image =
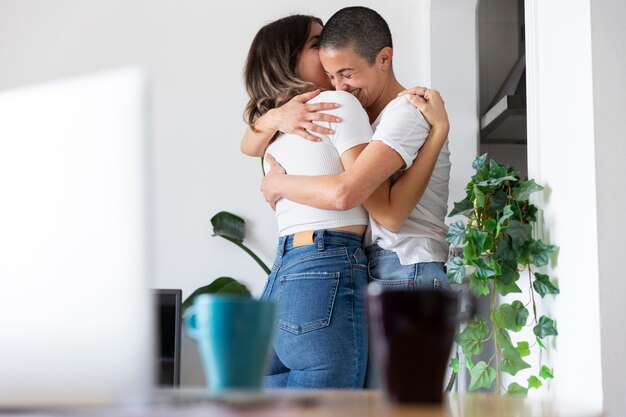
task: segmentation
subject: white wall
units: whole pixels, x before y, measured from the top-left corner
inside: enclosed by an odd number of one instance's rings
[[[599,252],[598,207],[610,204],[613,199],[607,194],[603,199],[597,192],[599,160],[595,157],[597,142],[594,138],[595,114],[603,109],[605,103],[594,100],[594,76],[592,66],[591,22],[589,0],[564,0],[548,2],[537,0],[527,0],[526,5],[529,175],[547,188],[537,202],[543,210],[544,239],[560,246],[558,261],[548,272],[557,279],[561,292],[554,304],[544,306],[555,313],[559,335],[556,342],[556,351],[552,361],[554,368],[554,394],[561,400],[600,408],[602,404],[602,361],[600,338],[600,309],[599,286],[603,278],[600,272]]]
[[[451,123],[449,136],[452,165],[448,208],[453,208],[453,202],[458,201],[465,197],[465,186],[474,172],[471,165],[478,151],[479,114],[478,83],[477,0],[433,0],[431,4],[430,36],[431,40],[430,48],[431,62],[430,74],[432,87],[439,90],[444,98]],[[447,220],[454,222],[456,218]]]
[[[223,240],[210,237],[210,216],[221,210],[232,211],[244,217],[250,225],[248,243],[269,263],[273,259],[275,235],[273,215],[258,191],[261,174],[259,161],[239,154],[239,141],[244,129],[241,115],[246,99],[241,79],[244,60],[254,33],[264,24],[276,18],[297,12],[314,14],[326,19],[338,9],[351,4],[347,1],[320,1],[312,8],[288,0],[251,2],[240,0],[217,3],[197,0],[177,1],[157,1],[91,0],[78,2],[66,0],[17,2],[9,0],[0,1],[0,89],[8,88],[123,65],[138,64],[147,71],[152,86],[151,115],[154,223],[156,264],[155,285],[183,288],[186,294],[199,285],[223,274],[233,275],[248,282],[256,293],[260,292],[264,278],[261,270],[238,249]],[[408,86],[424,82],[426,68],[424,27],[420,23],[426,15],[424,1],[385,2],[372,0],[361,3],[379,11],[389,21],[396,43],[395,65],[398,78]]]
[[[28,1],[0,0],[0,90],[113,67],[135,64],[145,68],[151,85],[151,146],[152,184],[154,287],[182,288],[185,297],[194,289],[222,275],[233,276],[248,283],[254,294],[259,295],[265,280],[264,272],[237,247],[221,239],[211,237],[210,216],[222,210],[233,211],[249,223],[247,243],[270,265],[273,259],[276,234],[273,214],[258,191],[261,175],[259,160],[242,156],[239,151],[239,142],[245,128],[241,114],[247,100],[242,81],[242,69],[249,45],[256,31],[265,23],[292,13],[314,14],[325,20],[342,7],[353,5],[350,1],[321,0],[314,4],[282,0],[212,2],[199,0],[144,0]],[[395,74],[405,86],[425,84],[429,67],[427,59],[427,0],[368,0],[359,3],[376,9],[389,23],[395,39]],[[192,346],[186,345],[184,358],[192,358],[183,365],[183,383],[201,383],[201,378]]]
[[[623,114],[626,109],[626,19],[626,2],[615,0],[591,0],[591,27],[593,87],[596,177],[598,250],[600,282],[600,300],[602,375],[605,409],[608,416],[622,416],[626,407],[626,398],[624,394],[623,381],[626,374],[626,362],[623,357],[626,338],[624,319],[626,315],[626,281],[623,277],[623,235],[626,230],[626,197],[624,193],[626,186],[626,143],[624,136],[626,129],[626,119]]]

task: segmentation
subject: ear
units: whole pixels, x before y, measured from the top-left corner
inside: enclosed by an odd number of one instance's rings
[[[386,70],[391,67],[393,55],[393,49],[390,47],[384,47],[378,53],[376,58],[376,62],[380,64],[383,70]]]

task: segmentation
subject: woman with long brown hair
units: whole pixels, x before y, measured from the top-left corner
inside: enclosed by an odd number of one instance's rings
[[[277,328],[266,381],[266,387],[333,388],[363,388],[367,359],[367,332],[363,298],[367,279],[367,260],[360,246],[369,219],[362,205],[346,211],[322,210],[281,199],[275,205],[279,236],[276,259],[261,298],[276,301],[278,305]],[[242,142],[242,152],[261,157],[266,151],[271,153],[288,173],[302,175],[326,175],[339,174],[352,163],[371,138],[372,132],[367,114],[355,97],[347,92],[329,91],[332,86],[320,63],[317,43],[322,27],[322,21],[312,16],[294,15],[273,22],[260,29],[253,41],[247,58],[244,80],[250,98],[244,116],[250,126]],[[437,129],[437,134],[431,135],[420,151],[417,161],[391,186],[388,180],[364,204],[371,212],[384,213],[385,218],[406,218],[423,191],[447,134],[447,129]],[[431,90],[431,99],[425,102],[411,98],[430,122],[447,126],[447,115],[438,94]]]

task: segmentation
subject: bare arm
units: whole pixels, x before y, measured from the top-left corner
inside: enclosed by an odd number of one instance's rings
[[[262,116],[258,118],[254,124],[254,129],[248,126],[241,142],[241,152],[249,156],[261,157],[272,139],[277,132],[292,133],[312,141],[319,141],[318,137],[310,133],[330,134],[335,133],[331,130],[313,123],[313,121],[340,122],[338,117],[318,112],[338,108],[337,103],[322,103],[306,104],[306,102],[319,94],[320,90],[310,92],[301,94],[296,96],[281,107],[270,110]]]
[[[449,128],[447,115],[440,96],[435,90],[428,90],[428,94],[424,95],[424,88],[407,90],[407,93],[417,95],[408,99],[421,110],[433,127],[415,162],[391,188],[388,178],[405,164],[398,153],[381,142],[374,141],[367,145],[356,146],[343,154],[342,159],[346,171],[340,175],[328,176],[296,176],[284,175],[284,170],[273,158],[268,157],[271,170],[264,179],[261,188],[268,202],[273,206],[278,198],[285,197],[296,202],[324,209],[343,210],[349,209],[363,202],[369,197],[364,206],[373,211],[372,216],[385,227],[399,229],[423,195],[435,165],[439,152],[445,141]],[[418,100],[417,96],[422,96],[427,100]]]
[[[421,148],[412,166],[404,172],[396,182],[391,186],[390,181],[386,181],[364,202],[364,206],[376,221],[386,228],[394,232],[398,231],[420,200],[428,185],[442,147],[446,141],[449,130],[449,122],[442,98],[436,90],[426,90],[420,87],[416,87],[402,93],[410,94],[409,101],[420,109],[432,126],[425,144]]]
[[[368,198],[371,193],[395,172],[404,165],[404,161],[396,151],[379,141],[374,141],[369,144],[357,146],[345,152],[344,156],[353,155],[354,162],[342,173],[338,175],[310,176],[285,175],[282,168],[271,155],[266,154],[266,159],[270,165],[270,171],[264,178],[261,185],[261,189],[267,201],[274,207],[276,201],[282,197],[298,203],[323,209],[338,210],[348,210],[360,204]],[[358,150],[366,147],[357,158]]]

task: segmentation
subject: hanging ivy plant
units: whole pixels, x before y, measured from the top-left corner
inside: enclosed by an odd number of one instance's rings
[[[448,275],[451,282],[461,283],[468,273],[470,290],[477,296],[492,297],[488,317],[475,316],[457,336],[457,341],[466,357],[465,367],[469,370],[470,379],[469,390],[488,388],[496,381],[496,391],[517,395],[525,395],[529,389],[541,387],[543,380],[554,377],[549,366],[539,364],[536,374],[527,379],[524,386],[514,382],[503,388],[500,376],[502,372],[515,376],[518,372],[532,367],[524,358],[530,355],[532,349],[546,349],[545,338],[558,335],[555,320],[545,315],[537,316],[537,297],[559,294],[559,289],[548,275],[537,272],[536,268],[546,266],[557,247],[532,237],[532,226],[537,220],[537,207],[529,202],[529,195],[544,188],[531,180],[521,181],[517,170],[488,160],[485,154],[476,158],[472,165],[476,172],[466,187],[466,197],[455,204],[449,216],[460,215],[467,217],[466,222],[460,220],[450,226],[446,239],[451,245],[463,248],[463,255],[452,258],[448,264]],[[495,352],[489,360],[474,363],[473,357],[482,353],[484,344],[495,340]],[[533,328],[534,340],[512,341],[511,332],[515,333],[528,326]],[[458,353],[450,365],[453,371],[450,388],[460,369]],[[526,292],[519,285],[521,271],[528,274],[530,286]],[[498,295],[505,296],[511,294],[517,295],[517,300],[501,303]]]

